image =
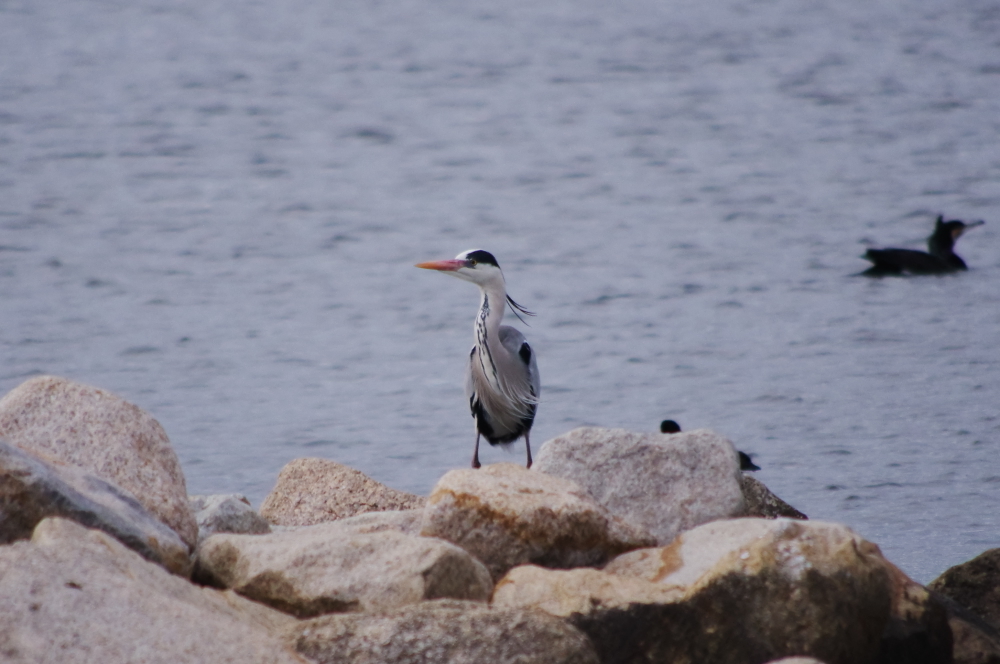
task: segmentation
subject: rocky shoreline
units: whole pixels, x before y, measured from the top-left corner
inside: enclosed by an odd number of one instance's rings
[[[9,662],[221,662],[530,664],[555,663],[809,662],[838,663],[1000,663],[1000,550],[991,550],[922,587],[883,557],[878,547],[841,524],[811,521],[740,470],[736,451],[728,440],[707,429],[666,435],[597,428],[579,428],[544,443],[531,471],[510,463],[446,472],[427,498],[397,491],[329,459],[298,459],[285,466],[257,514],[241,496],[188,496],[179,463],[162,428],[149,414],[104,390],[45,375],[26,382],[0,399],[0,654]]]

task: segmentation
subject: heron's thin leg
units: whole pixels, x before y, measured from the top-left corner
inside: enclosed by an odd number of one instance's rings
[[[477,469],[481,467],[481,465],[478,456],[479,445],[480,437],[480,433],[477,431],[475,446],[472,461],[472,468]]]
[[[526,468],[530,468],[532,465],[532,458],[530,446],[530,440],[528,435],[526,432],[525,436],[527,455],[527,463]]]

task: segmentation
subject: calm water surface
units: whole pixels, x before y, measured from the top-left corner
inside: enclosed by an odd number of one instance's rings
[[[848,522],[920,582],[1000,542],[1000,213],[1000,3],[994,0],[631,2],[337,1],[0,0],[0,393],[39,373],[53,373],[112,390],[154,414],[169,432],[193,493],[243,492],[258,504],[287,460],[303,456],[335,458],[397,488],[425,494],[444,471],[468,464],[474,434],[461,389],[478,295],[471,285],[411,267],[480,246],[496,254],[515,298],[539,314],[525,331],[538,353],[544,393],[533,435],[538,444],[580,424],[654,430],[665,417],[726,434],[764,468],[757,477],[812,518]],[[869,280],[857,277],[867,245],[919,246],[939,214],[988,221],[959,242],[971,271],[943,278]],[[522,461],[522,445],[485,451],[484,462]]]

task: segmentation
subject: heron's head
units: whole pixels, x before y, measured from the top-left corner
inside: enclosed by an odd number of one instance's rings
[[[486,286],[492,283],[503,283],[503,275],[494,256],[489,252],[479,249],[473,249],[461,253],[453,259],[426,262],[415,265],[416,267],[435,270],[472,282],[480,286]]]

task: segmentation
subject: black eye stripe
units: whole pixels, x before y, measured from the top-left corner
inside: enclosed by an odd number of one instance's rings
[[[479,263],[488,264],[498,267],[499,266],[494,256],[489,252],[482,250],[475,250],[466,254],[466,259],[470,261],[474,265]]]

